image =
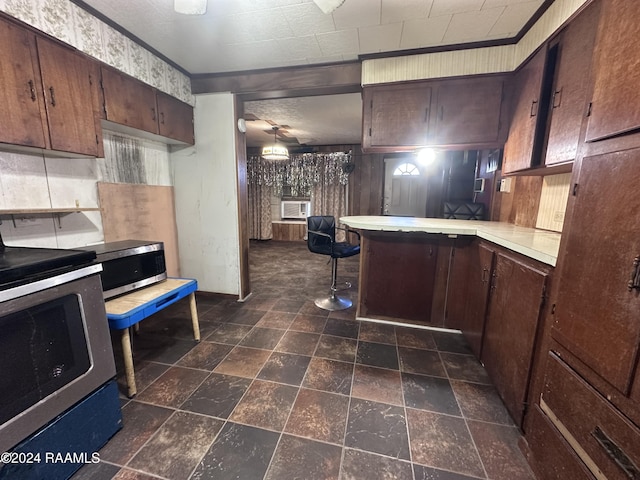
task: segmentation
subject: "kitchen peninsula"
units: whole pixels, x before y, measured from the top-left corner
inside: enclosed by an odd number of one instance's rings
[[[433,310],[438,308],[438,292],[444,293],[445,298],[451,296],[451,289],[462,287],[451,283],[451,274],[455,272],[453,257],[480,239],[507,250],[546,266],[555,267],[560,241],[560,233],[516,226],[512,224],[497,222],[385,216],[347,216],[340,219],[342,223],[361,231],[362,240],[358,310],[357,316],[368,318],[417,322],[435,326],[456,326],[458,319],[453,319],[450,325],[442,321]],[[488,272],[481,272],[487,281]]]
[[[361,251],[357,317],[364,320],[390,321],[461,330],[474,354],[484,365],[515,422],[520,425],[524,416],[531,375],[535,365],[542,336],[546,294],[557,259],[561,237],[559,233],[496,222],[384,216],[345,216],[340,221],[361,233]]]

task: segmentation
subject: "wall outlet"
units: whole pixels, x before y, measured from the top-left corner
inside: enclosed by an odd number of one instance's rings
[[[42,219],[34,216],[29,216],[15,217],[14,215],[13,222],[15,228],[21,228],[26,227],[37,226],[42,224]]]
[[[500,182],[500,192],[506,193],[510,193],[511,192],[512,182],[512,178],[502,178]]]
[[[564,221],[564,212],[560,211],[556,211],[553,215],[553,221],[557,223],[563,223]]]

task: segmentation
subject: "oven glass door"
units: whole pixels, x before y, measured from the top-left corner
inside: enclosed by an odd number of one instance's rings
[[[91,365],[81,309],[80,297],[76,294],[70,294],[25,309],[11,314],[0,317],[0,392],[0,424],[2,424],[88,371]]]
[[[99,273],[102,269],[98,263],[0,291],[0,452],[7,451],[79,402],[115,376],[115,366]]]

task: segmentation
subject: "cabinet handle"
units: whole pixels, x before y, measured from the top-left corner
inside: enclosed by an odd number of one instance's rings
[[[560,90],[556,90],[553,95],[553,99],[552,108],[556,108],[560,107],[561,103],[562,95],[562,87]]]
[[[425,123],[428,122],[429,115],[430,109],[427,107],[425,110],[425,116],[424,121]]]
[[[36,100],[36,95],[35,88],[33,80],[29,80],[28,83],[30,91],[30,94],[31,100],[35,102]]]
[[[49,86],[50,98],[50,102],[52,106],[56,106],[56,104],[54,88],[52,85],[50,88]]]
[[[628,291],[632,291],[634,289],[640,289],[640,256],[635,256],[633,263],[633,267],[628,285]]]
[[[487,268],[483,268],[482,273],[482,280],[481,278],[482,283],[486,283],[488,280],[488,274],[489,272]]]
[[[151,108],[152,114],[152,120],[156,121],[157,117],[156,116],[156,110],[155,108]]]
[[[440,108],[439,116],[439,120],[442,121],[444,116],[444,108],[442,105]]]
[[[531,106],[530,117],[533,117],[537,115],[537,108],[538,100],[533,100]]]
[[[165,112],[160,112],[160,123],[164,125],[165,124],[164,113]]]
[[[616,444],[600,429],[597,425],[591,434],[602,448],[603,448],[609,457],[621,468],[629,479],[635,480],[640,479],[640,471],[630,458],[626,455],[622,449]]]

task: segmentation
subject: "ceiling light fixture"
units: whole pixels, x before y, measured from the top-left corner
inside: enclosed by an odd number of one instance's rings
[[[174,11],[181,14],[190,15],[205,15],[207,8],[207,0],[174,0]]]
[[[274,132],[274,143],[271,145],[264,146],[262,150],[262,156],[265,160],[276,161],[289,160],[289,155],[288,150],[285,146],[277,144],[277,132],[280,128],[274,125],[272,128]]]
[[[327,14],[331,13],[343,4],[345,0],[313,0],[316,5],[321,9],[323,13]]]

